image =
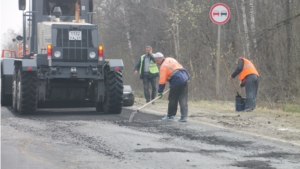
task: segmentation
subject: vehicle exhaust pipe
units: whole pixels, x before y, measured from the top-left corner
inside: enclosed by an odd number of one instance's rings
[[[80,17],[80,7],[78,1],[77,1],[75,5],[75,23],[79,23]]]

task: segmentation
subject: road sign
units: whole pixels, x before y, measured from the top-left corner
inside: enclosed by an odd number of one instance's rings
[[[213,22],[219,25],[225,24],[230,18],[230,10],[228,6],[222,3],[219,3],[215,4],[211,7],[210,12],[210,17]]]
[[[216,24],[218,24],[218,34],[217,47],[216,56],[217,60],[216,77],[216,98],[218,101],[219,97],[219,87],[220,85],[219,80],[220,72],[219,74],[220,54],[220,50],[221,32],[221,25],[226,23],[230,18],[230,10],[228,6],[222,3],[219,3],[215,4],[211,7],[210,12],[209,14],[212,21]]]

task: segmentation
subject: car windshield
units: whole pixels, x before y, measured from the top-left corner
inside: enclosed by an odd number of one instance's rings
[[[53,11],[55,7],[60,7],[62,12],[62,16],[74,16],[75,14],[75,2],[76,4],[77,0],[66,0],[62,2],[61,0],[44,0],[44,7],[43,14],[46,15],[53,15]]]

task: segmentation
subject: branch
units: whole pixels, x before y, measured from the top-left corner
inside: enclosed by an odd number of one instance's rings
[[[279,28],[287,24],[292,20],[295,19],[300,16],[300,13],[296,15],[285,20],[279,22],[274,25],[270,28],[267,28],[262,30],[254,36],[259,37],[261,37],[259,41],[261,41],[263,39],[264,35],[275,29]]]

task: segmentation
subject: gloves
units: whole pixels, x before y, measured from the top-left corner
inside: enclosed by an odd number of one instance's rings
[[[161,99],[163,95],[163,93],[158,93],[159,100],[160,99]]]
[[[241,81],[240,86],[240,87],[244,87],[246,82],[246,79],[245,78]]]

